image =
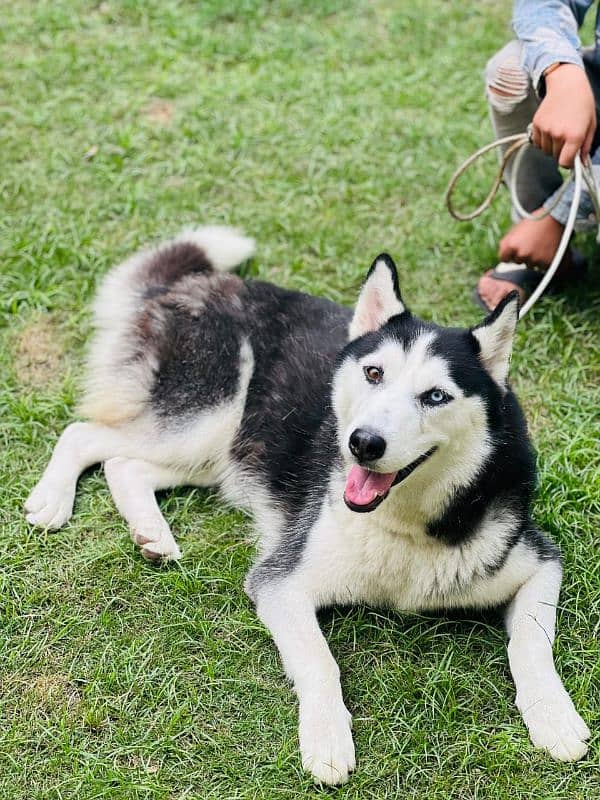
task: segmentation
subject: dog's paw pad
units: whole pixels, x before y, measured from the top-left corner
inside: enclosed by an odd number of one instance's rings
[[[57,529],[63,526],[70,518],[72,514],[74,498],[73,492],[59,489],[47,485],[42,481],[34,489],[25,503],[26,519],[32,525],[48,529]]]
[[[586,724],[576,711],[569,697],[565,692],[565,697],[542,699],[532,703],[523,709],[523,717],[533,743],[536,747],[546,750],[554,759],[562,761],[573,761],[581,759],[587,752],[588,748],[586,741],[590,736],[590,732]]]
[[[317,782],[330,785],[344,784],[355,767],[355,753],[351,730],[351,716],[342,704],[340,708],[329,709],[325,706],[314,707],[307,713],[301,709],[300,732],[300,745],[303,768],[309,772]]]

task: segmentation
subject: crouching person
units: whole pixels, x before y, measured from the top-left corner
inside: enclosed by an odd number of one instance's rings
[[[491,58],[486,67],[486,93],[493,127],[497,138],[525,132],[531,122],[533,145],[524,155],[518,177],[518,195],[524,208],[531,213],[539,213],[553,205],[563,180],[557,166],[572,168],[577,152],[584,159],[590,155],[593,164],[600,164],[600,139],[596,125],[600,93],[600,47],[582,49],[578,30],[592,1],[584,0],[574,3],[564,1],[515,0],[513,27],[518,38],[510,42]],[[534,290],[554,256],[564,230],[574,191],[570,186],[547,217],[538,221],[521,219],[513,207],[513,226],[499,244],[499,263],[480,278],[476,294],[483,305],[491,310],[512,291],[518,289],[522,304]],[[555,288],[580,280],[585,275],[586,265],[582,256],[569,246],[552,284]],[[594,221],[590,195],[584,190],[577,216],[579,230]],[[596,40],[600,42],[600,10],[596,19]],[[508,163],[507,174],[509,178],[512,163]]]

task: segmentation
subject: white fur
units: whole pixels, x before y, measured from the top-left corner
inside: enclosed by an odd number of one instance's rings
[[[368,514],[356,514],[347,508],[342,500],[344,480],[342,473],[334,477],[320,515],[310,533],[299,572],[303,586],[317,608],[331,604],[364,603],[391,607],[404,611],[432,610],[441,608],[495,605],[507,601],[537,568],[537,559],[524,548],[509,557],[503,569],[490,577],[485,571],[485,564],[494,564],[494,555],[512,533],[513,521],[508,513],[491,509],[476,537],[461,546],[451,547],[427,535],[424,523],[418,522],[427,501],[411,483],[418,473],[412,473],[379,508]],[[406,519],[398,513],[398,508],[407,509]],[[394,494],[404,488],[401,498]]]
[[[173,239],[173,243],[191,242],[202,250],[214,268],[219,271],[229,271],[250,258],[255,253],[255,241],[232,227],[215,225],[186,229]]]
[[[482,363],[498,384],[504,387],[508,374],[514,334],[518,319],[518,297],[508,302],[496,319],[490,322],[486,321],[480,325],[472,329],[472,333],[478,341],[481,349],[480,356]]]
[[[376,330],[382,326],[390,317],[403,312],[405,308],[402,302],[396,297],[391,273],[386,263],[382,260],[376,262],[373,271],[366,281],[359,296],[354,316],[350,324],[349,331],[350,340],[356,338],[368,332]]]
[[[234,437],[241,422],[248,388],[254,368],[254,359],[248,340],[243,340],[240,350],[240,375],[238,392],[231,400],[182,422],[179,428],[168,430],[147,411],[127,425],[115,427],[94,423],[74,423],[66,428],[58,442],[43,476],[26,501],[27,520],[32,524],[48,528],[60,528],[71,516],[78,477],[82,471],[96,463],[120,458],[108,467],[109,484],[116,494],[115,501],[132,528],[138,528],[138,502],[128,500],[126,487],[135,485],[146,496],[146,509],[159,530],[163,522],[158,521],[153,504],[151,486],[157,480],[156,488],[188,484],[203,486],[219,485],[232,470],[230,452]],[[180,553],[172,544],[166,558],[178,558]],[[142,469],[135,470],[131,464],[123,464],[123,460],[135,460]],[[146,524],[143,537],[155,542],[148,534]]]
[[[330,652],[316,619],[314,605],[301,581],[291,579],[281,587],[262,592],[257,600],[257,613],[272,635],[279,650],[287,675],[292,681],[299,700],[299,738],[303,765],[317,781],[329,784],[344,783],[355,766],[354,747],[351,732],[351,716],[344,705],[339,679],[339,670]]]
[[[157,364],[154,352],[147,351],[141,359],[133,359],[134,339],[131,335],[131,326],[142,304],[138,275],[155,251],[145,250],[134,255],[108,273],[98,291],[93,305],[96,333],[91,343],[88,355],[83,396],[78,408],[82,416],[109,425],[117,424],[134,419],[143,412],[145,401],[150,389]],[[115,373],[119,373],[119,380],[115,382]]]
[[[180,473],[142,460],[114,457],[105,462],[105,473],[110,490],[118,510],[128,523],[133,541],[141,547],[142,555],[149,560],[175,560],[181,558],[181,553],[166,521],[160,511],[154,494],[157,490],[179,485],[181,481]]]
[[[77,481],[81,473],[90,466],[112,456],[124,443],[124,438],[119,432],[110,428],[89,423],[73,423],[66,428],[59,439],[42,477],[27,499],[25,505],[27,521],[31,524],[50,529],[60,528],[71,517]]]
[[[508,647],[509,661],[516,688],[516,704],[522,715],[533,742],[536,746],[547,751],[557,760],[570,761],[582,758],[588,750],[585,740],[591,735],[588,727],[578,714],[555,669],[552,654],[552,645],[555,633],[555,617],[561,580],[561,571],[558,562],[549,562],[539,568],[535,574],[518,589],[509,607],[506,619],[507,632],[510,638]]]
[[[254,477],[242,469],[230,464],[224,475],[220,487],[220,491],[225,501],[231,505],[245,510],[252,516],[255,542],[260,556],[264,557],[276,547],[279,542],[284,523],[284,515],[265,486]]]

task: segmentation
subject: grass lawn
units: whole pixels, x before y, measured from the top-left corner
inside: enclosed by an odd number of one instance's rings
[[[360,608],[324,613],[322,623],[342,672],[346,701],[354,716],[358,771],[342,789],[319,791],[301,769],[297,746],[295,702],[271,642],[242,591],[243,577],[252,559],[248,519],[224,507],[211,493],[184,489],[164,494],[161,502],[185,554],[180,564],[162,569],[146,564],[132,545],[98,469],[82,478],[73,521],[53,534],[28,529],[21,510],[62,428],[72,420],[90,322],[89,300],[108,267],[139,246],[195,222],[224,222],[239,226],[258,239],[258,253],[248,273],[351,304],[370,261],[383,248],[398,258],[404,297],[417,313],[446,323],[471,324],[480,318],[469,297],[479,273],[494,262],[496,242],[509,221],[506,197],[476,223],[459,226],[443,210],[443,190],[457,162],[491,137],[480,77],[486,60],[509,36],[509,2],[375,1],[147,0],[17,0],[1,3],[0,73],[0,341],[0,572],[1,587],[0,800],[61,800],[97,798],[172,800],[321,797],[361,798],[590,800],[600,796],[598,735],[582,763],[559,765],[532,748],[515,706],[502,629],[493,615],[435,619]],[[593,264],[586,287],[540,303],[519,329],[511,374],[527,410],[541,462],[537,519],[562,547],[566,567],[555,656],[568,690],[592,730],[598,728],[600,684],[598,611],[600,607],[598,408],[600,273],[593,238],[583,245]],[[483,171],[470,183],[474,196],[486,187]]]

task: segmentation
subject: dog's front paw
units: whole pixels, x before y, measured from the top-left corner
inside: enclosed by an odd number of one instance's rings
[[[49,529],[57,529],[63,526],[72,516],[75,493],[71,487],[58,487],[43,477],[26,500],[25,505],[26,519],[30,524]]]
[[[586,754],[588,747],[585,740],[589,738],[590,732],[585,722],[581,719],[563,685],[558,685],[551,691],[545,689],[542,695],[517,696],[517,706],[521,712],[533,743],[537,747],[545,750],[554,758],[561,761],[576,761]]]
[[[336,702],[320,699],[308,702],[302,702],[300,708],[299,738],[303,766],[318,782],[332,785],[346,783],[350,773],[355,767],[355,753],[351,730],[351,716],[341,700]]]

